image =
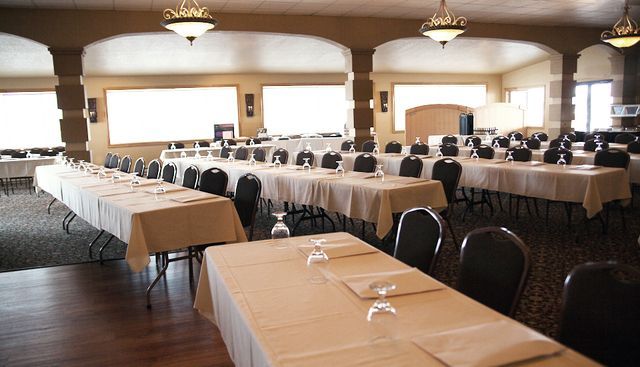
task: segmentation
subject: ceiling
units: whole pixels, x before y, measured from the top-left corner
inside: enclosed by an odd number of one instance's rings
[[[447,0],[448,7],[458,16],[464,16],[468,18],[472,27],[473,22],[493,23],[556,25],[570,25],[604,27],[610,27],[620,18],[624,0]],[[343,16],[425,19],[436,11],[439,0],[199,0],[200,6],[206,6],[215,13],[232,13]],[[179,0],[0,0],[0,6],[39,8],[47,9],[52,8],[76,9],[131,10],[161,11],[166,8],[175,8]],[[632,0],[631,5],[638,4],[632,10],[632,14],[636,20],[640,14],[640,0]]]
[[[243,73],[344,73],[345,63],[342,48],[325,41],[308,37],[289,35],[243,32],[208,32],[196,40],[193,47],[183,38],[173,33],[164,32],[160,33],[121,36],[91,45],[85,49],[84,68],[86,76],[234,74]],[[418,37],[392,41],[378,47],[374,55],[374,73],[464,73],[501,74],[545,59],[549,55],[535,46],[507,41],[464,38],[455,39],[442,49],[441,45],[425,37]],[[0,33],[0,77],[32,77],[53,76],[52,57],[45,46],[27,39]]]

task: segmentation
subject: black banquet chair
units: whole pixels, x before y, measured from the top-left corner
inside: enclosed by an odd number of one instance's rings
[[[109,168],[116,169],[119,167],[120,159],[119,155],[117,154],[113,154],[111,158],[110,157],[109,166],[105,168]]]
[[[132,160],[130,155],[127,155],[122,158],[119,169],[122,172],[129,173],[131,166],[131,160]]]
[[[309,165],[313,166],[314,162],[315,156],[313,152],[309,150],[303,150],[297,154],[295,164],[299,166],[300,166],[304,165],[305,161],[305,159],[309,159],[308,160]]]
[[[261,193],[262,185],[260,179],[256,176],[250,173],[248,173],[240,177],[237,182],[234,197],[234,205],[243,227],[250,227],[249,234],[249,242],[253,239],[254,228],[256,213]]]
[[[633,141],[636,141],[637,136],[633,134],[629,133],[621,133],[623,134],[618,134],[614,139],[615,144],[616,143],[623,144],[627,144]]]
[[[530,269],[529,250],[522,240],[505,228],[495,227],[474,229],[466,235],[461,247],[460,260],[457,290],[483,304],[507,316],[513,316],[521,296]]]
[[[191,165],[184,171],[183,175],[183,179],[182,186],[188,188],[193,189],[195,190],[198,186],[198,182],[200,174],[199,170],[196,166],[192,165]]]
[[[162,169],[161,174],[162,180],[169,183],[175,183],[176,179],[177,171],[176,165],[172,162],[167,162]]]
[[[556,138],[558,139],[554,139],[549,142],[549,148],[560,148],[564,147],[566,149],[570,150],[572,146],[572,142],[570,140],[566,140],[562,138]]]
[[[172,146],[176,147],[174,148],[177,149],[181,149],[185,148],[185,145],[183,143],[177,142],[172,142],[167,145],[167,149],[172,149]]]
[[[421,159],[414,155],[408,155],[402,159],[400,166],[399,172],[399,176],[407,177],[411,177],[420,178],[423,167],[423,163]]]
[[[397,141],[392,141],[388,143],[387,143],[385,147],[385,153],[401,153],[402,151],[402,144]]]
[[[145,176],[149,179],[156,179],[160,178],[161,165],[158,159],[153,159],[149,164],[149,166],[147,170],[147,176]]]
[[[225,196],[227,189],[228,181],[228,177],[227,173],[218,168],[214,167],[206,170],[201,173],[199,190],[205,192],[212,194],[221,196]]]
[[[114,155],[110,152],[108,152],[105,157],[104,164],[103,164],[105,168],[109,168],[112,155]]]
[[[593,139],[601,141],[606,141],[606,137],[601,133],[599,133],[595,132],[597,133],[592,133],[586,134],[584,140],[585,142],[589,140]]]
[[[521,144],[529,149],[533,149],[537,150],[540,149],[541,145],[541,140],[539,140],[535,138],[527,138],[522,140],[521,139]]]
[[[609,148],[609,143],[603,140],[592,139],[588,139],[590,140],[585,141],[584,145],[583,150],[588,151],[594,152],[598,148],[598,144],[603,150]]]
[[[210,143],[207,141],[197,141],[193,143],[193,146],[195,149],[197,144],[200,148],[203,148],[210,147]]]
[[[375,141],[371,140],[368,140],[364,142],[362,146],[362,152],[373,152],[374,149],[376,145]]]
[[[346,140],[341,143],[341,147],[340,150],[343,151],[349,151],[352,145],[354,146],[354,150],[355,148],[355,143],[354,141],[349,139],[350,140]]]
[[[521,132],[517,131],[513,131],[508,134],[509,139],[511,140],[512,138],[517,141],[521,141],[524,137],[524,136]]]
[[[572,161],[573,155],[572,151],[566,149],[557,148],[550,148],[545,151],[543,155],[543,163],[556,164],[560,158],[560,154],[564,154],[564,159],[567,165],[570,165]]]
[[[452,143],[445,143],[441,145],[440,144],[439,149],[443,156],[458,156],[459,152],[459,150],[458,146]]]
[[[452,211],[452,206],[454,203],[456,198],[456,194],[462,171],[462,167],[460,163],[450,158],[445,158],[437,161],[433,164],[431,179],[441,181],[447,200],[448,206],[445,210],[441,212],[447,223],[454,242],[457,245],[456,237],[450,224],[449,217]]]
[[[509,148],[510,144],[510,139],[505,136],[498,136],[494,138],[493,138],[491,143],[492,147],[497,148]]]
[[[529,149],[525,146],[515,146],[517,147],[512,147],[507,149],[505,153],[505,158],[508,157],[508,152],[512,152],[512,156],[514,160],[515,161],[522,162],[526,162],[531,161],[532,153],[530,149]]]
[[[482,145],[478,145],[475,149],[477,149],[476,152],[479,158],[488,159],[493,159],[495,155],[495,151],[494,148],[484,144],[480,144]],[[473,151],[470,151],[470,157],[473,153]]]
[[[540,140],[541,142],[548,141],[548,134],[544,132],[537,132],[532,134],[531,138],[534,138]]]
[[[623,150],[614,148],[604,150],[600,151],[595,154],[594,165],[601,166],[619,168],[623,168],[627,169],[630,161],[630,157],[628,153]]]
[[[240,160],[247,160],[248,158],[248,149],[244,146],[239,146],[236,150],[234,156],[235,159]]]
[[[569,133],[564,133],[559,135],[558,138],[562,140],[567,140],[571,142],[576,142],[577,138],[576,134],[571,132]]]
[[[471,146],[476,147],[482,143],[482,141],[480,137],[476,136],[470,136],[466,138],[464,144],[466,146]]]
[[[639,154],[640,152],[640,141],[633,141],[627,144],[627,151],[628,153]]]
[[[289,154],[287,150],[283,148],[280,148],[275,151],[274,152],[272,156],[272,163],[276,161],[276,157],[278,157],[279,161],[283,164],[287,164],[288,162]]]
[[[220,151],[220,158],[228,158],[232,151],[233,150],[229,147],[222,147]]]
[[[266,152],[264,148],[260,147],[253,149],[254,159],[258,162],[265,162],[266,160]]]
[[[429,147],[427,144],[419,143],[414,143],[410,148],[410,154],[424,155],[428,155],[429,153]]]
[[[448,134],[450,135],[443,136],[441,140],[441,143],[444,144],[452,144],[457,145],[458,141],[458,139],[456,136],[452,135]]]
[[[144,159],[143,157],[139,157],[135,162],[133,168],[133,173],[136,173],[138,177],[143,177],[145,168],[145,164]]]
[[[342,157],[340,153],[333,151],[324,154],[321,161],[321,168],[336,169],[338,165],[337,161],[342,161]]]
[[[374,172],[377,164],[377,160],[372,154],[366,153],[362,153],[355,158],[354,164],[353,171],[358,172]]]
[[[434,210],[429,207],[424,208],[415,208],[406,210],[402,215],[400,219],[393,256],[407,265],[413,267],[417,268],[426,274],[431,274],[434,268],[438,258],[440,250],[445,238],[445,223],[441,216]]]
[[[612,262],[602,262],[600,263],[588,263],[576,266],[565,280],[559,322],[557,341],[608,366],[640,366],[640,291],[640,271],[633,267]]]

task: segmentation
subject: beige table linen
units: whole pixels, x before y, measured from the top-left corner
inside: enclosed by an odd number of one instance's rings
[[[378,272],[366,274],[362,274],[343,277],[342,280],[348,287],[360,297],[365,298],[378,298],[377,293],[370,289],[369,285],[374,282],[386,281],[396,285],[396,288],[387,292],[389,297],[444,289],[444,285],[427,276],[419,270],[414,267],[405,269],[387,272]]]
[[[447,206],[446,199],[441,182],[437,181],[385,175],[384,182],[379,178],[374,178],[372,173],[347,172],[344,177],[337,177],[334,170],[315,167],[308,172],[301,170],[299,166],[284,165],[278,169],[269,164],[259,164],[252,167],[245,161],[236,161],[232,163],[225,161],[213,161],[186,158],[169,160],[176,164],[180,171],[192,164],[198,167],[201,172],[212,167],[216,167],[226,172],[229,177],[228,191],[234,191],[237,180],[243,175],[250,172],[256,175],[262,182],[262,197],[276,201],[285,201],[298,204],[317,206],[333,212],[344,214],[351,218],[360,219],[377,224],[377,234],[381,239],[391,230],[393,223],[393,214],[418,206],[430,206],[439,210]]]
[[[51,169],[37,169],[38,183],[50,188],[59,187],[60,200],[78,215],[96,228],[107,231],[128,244],[125,260],[133,271],[140,271],[149,264],[149,253],[174,250],[193,245],[221,242],[242,242],[247,240],[233,203],[230,199],[164,183],[167,193],[156,197],[152,192],[153,186],[147,184],[149,181],[143,179],[141,187],[131,188],[127,178],[113,184],[110,180],[98,180],[95,174],[87,175],[67,170],[63,171]]]
[[[162,151],[159,158],[163,162],[170,159],[180,158],[183,152],[188,157],[194,157],[198,151],[196,148],[182,148],[180,149],[167,149]],[[233,152],[241,146],[245,146],[251,154],[255,148],[262,147],[266,151],[267,156],[271,156],[276,147],[272,144],[266,144],[246,145],[243,144],[230,146],[230,147]],[[209,151],[211,151],[213,157],[219,157],[222,147],[217,147],[214,146],[210,147],[200,147],[199,152],[202,158],[207,157]],[[179,180],[176,182],[181,182],[182,172],[178,173]]]
[[[279,240],[273,240],[212,247],[206,250],[194,307],[218,326],[235,366],[358,366],[362,365],[407,366],[442,366],[441,361],[411,341],[417,338],[502,320],[525,333],[538,334],[492,310],[443,285],[442,290],[389,297],[389,301],[397,309],[397,316],[390,326],[393,331],[394,339],[373,342],[380,334],[374,323],[368,323],[365,315],[374,300],[360,298],[342,282],[343,277],[374,273],[406,270],[407,266],[381,252],[335,258],[320,267],[305,265],[305,256],[297,247],[318,236],[305,236]],[[540,365],[553,366],[563,365],[588,366],[594,363],[570,350],[540,361]],[[323,235],[329,241],[366,244],[346,233],[332,233]],[[319,272],[326,277],[327,283],[315,284],[308,279]],[[286,244],[284,250],[277,245]]]
[[[6,158],[0,159],[0,178],[4,179],[9,178],[32,177],[34,176],[36,167],[52,165],[56,164],[57,158],[55,157],[35,157],[33,158]]]

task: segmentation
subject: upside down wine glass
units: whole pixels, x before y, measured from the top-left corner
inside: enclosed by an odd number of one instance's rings
[[[355,151],[354,144],[350,144],[349,154],[350,153],[355,153]]]
[[[381,164],[377,164],[376,167],[375,174],[374,172],[374,177],[380,177],[382,182],[383,180],[384,182],[384,173],[382,169],[383,165]]]
[[[441,151],[441,146],[438,146],[436,154],[437,157],[443,157],[443,153]]]
[[[156,181],[156,186],[154,189],[154,195],[156,200],[160,200],[161,197],[165,194],[166,194],[166,190],[164,186],[163,185],[164,181],[162,178],[158,178]]]
[[[206,160],[210,161],[214,159],[213,158],[212,151],[209,150],[206,157]]]
[[[493,146],[495,148],[500,148],[500,144],[499,144],[498,140],[495,140]]]
[[[170,147],[171,150],[175,150],[176,148],[176,146],[173,142]]]
[[[477,159],[475,160],[479,159],[479,155],[477,153],[478,149],[477,148],[473,148],[472,151],[472,152],[471,158],[473,159]]]
[[[603,149],[602,147],[603,143],[599,141],[596,142],[597,147],[595,149],[596,152],[602,151]]]
[[[513,151],[507,151],[508,156],[507,154],[506,160],[507,162],[512,163],[514,162]]]
[[[250,139],[249,145],[252,146],[256,145],[255,144],[255,141],[252,139]]]
[[[280,160],[280,156],[279,155],[275,155],[277,156],[274,156],[275,160],[273,164],[275,168],[280,168],[282,164]]]
[[[289,229],[285,223],[283,218],[288,214],[285,212],[277,212],[272,214],[277,218],[276,223],[271,231],[271,239],[285,239],[290,237],[290,233]],[[287,243],[284,241],[278,241],[274,247],[277,249],[284,249],[288,247]]]
[[[141,183],[139,178],[138,176],[138,172],[133,172],[132,175],[133,175],[131,179],[130,184],[131,191],[135,191],[134,190],[135,187],[140,186]]]
[[[255,159],[255,154],[251,153],[253,154],[250,154],[250,158],[248,162],[249,166],[256,166],[257,163]]]
[[[310,163],[309,165],[309,159],[311,158],[303,158],[304,162],[304,164],[302,166],[303,170],[307,172],[308,173],[310,173],[311,167]]]
[[[330,152],[332,151],[331,144],[329,143],[326,144],[325,152],[329,153]]]
[[[229,151],[229,154],[227,160],[229,163],[233,163],[234,162],[234,158],[233,156],[234,152],[233,151]]]
[[[559,158],[557,162],[558,165],[562,165],[564,167],[567,163],[567,162],[564,157],[565,157],[566,154],[559,154]]]
[[[374,155],[378,155],[379,153],[379,148],[377,142],[374,146],[372,153]]]
[[[471,139],[469,139],[467,146],[471,148],[475,147],[474,146],[473,140]]]
[[[335,168],[336,175],[338,175],[340,177],[344,177],[345,173],[345,170],[343,166],[343,161],[336,161],[337,165],[336,170]]]
[[[421,137],[417,136],[415,142],[415,144],[421,144],[420,138]]]
[[[227,148],[229,147],[228,140],[224,140],[224,142],[223,147]]]
[[[390,291],[396,289],[396,285],[387,281],[377,281],[369,284],[370,289],[377,293],[378,297],[368,311],[367,318],[372,335],[371,342],[386,341],[393,339],[397,322],[397,311],[389,302],[386,297]]]
[[[317,265],[322,265],[327,263],[329,259],[322,247],[322,244],[327,241],[324,239],[310,239],[309,241],[313,243],[314,248],[307,258],[307,266],[310,267],[315,266],[317,269],[312,269],[312,273],[309,279],[310,282],[314,284],[321,284],[326,282],[327,280],[317,268]]]

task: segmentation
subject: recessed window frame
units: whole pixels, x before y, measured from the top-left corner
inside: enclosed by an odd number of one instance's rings
[[[593,85],[601,84],[605,84],[609,83],[613,86],[613,79],[600,79],[602,80],[584,81],[580,82],[576,82],[574,89],[574,98],[576,95],[575,91],[579,86],[588,85],[587,98],[587,115],[586,128],[585,132],[589,132],[592,131],[591,126],[591,99],[592,94],[591,93],[591,89]],[[575,114],[573,120],[571,121],[575,121]],[[574,112],[575,110],[575,103],[574,105]],[[610,127],[613,125],[609,126]]]
[[[107,90],[142,90],[147,89],[151,90],[166,89],[178,89],[201,88],[213,88],[232,87],[236,89],[236,99],[238,118],[238,130],[236,135],[240,137],[241,123],[241,117],[240,90],[239,84],[215,84],[213,85],[178,85],[146,86],[129,86],[107,87],[103,88],[103,92],[105,103],[105,112],[107,128],[107,148],[114,148],[141,147],[164,145],[177,140],[172,140],[148,142],[113,144],[111,142],[111,131],[109,125],[110,121],[108,113],[108,103]],[[201,140],[205,140],[209,141],[213,139],[213,133],[211,136],[201,137],[194,137],[192,140],[196,141]]]

